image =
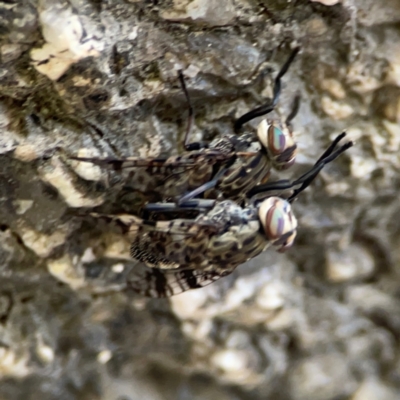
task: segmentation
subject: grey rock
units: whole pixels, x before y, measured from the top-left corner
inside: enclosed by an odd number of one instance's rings
[[[0,398],[4,399],[228,399],[325,400],[342,398],[391,400],[399,397],[400,267],[399,188],[400,55],[399,4],[396,0],[380,2],[343,1],[329,7],[321,2],[258,1],[244,0],[206,1],[30,1],[5,1],[0,6]],[[357,145],[329,166],[293,206],[300,225],[294,247],[284,255],[269,251],[237,269],[235,273],[209,286],[167,300],[142,298],[126,290],[126,278],[144,268],[129,258],[129,244],[120,225],[89,215],[93,211],[108,213],[118,208],[133,210],[143,200],[136,194],[121,195],[126,176],[73,162],[69,156],[151,156],[180,154],[186,126],[187,106],[177,79],[177,69],[183,70],[195,111],[194,141],[231,132],[234,119],[270,98],[273,78],[291,50],[298,45],[303,49],[284,79],[278,111],[287,116],[296,91],[302,94],[301,110],[293,122],[299,153],[296,166],[278,177],[296,177],[309,168],[335,136],[345,129]],[[252,121],[247,129],[256,127],[258,121]]]

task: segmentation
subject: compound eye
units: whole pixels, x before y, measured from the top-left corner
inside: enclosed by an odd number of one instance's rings
[[[273,122],[269,125],[265,119],[258,125],[257,134],[259,140],[267,151],[269,157],[275,169],[280,170],[289,168],[295,161],[297,150],[297,146],[288,127],[282,127]]]
[[[276,240],[273,244],[277,249],[278,252],[282,253],[289,249],[294,244],[294,240],[296,236],[297,232],[296,230],[289,232],[281,237],[280,239]]]
[[[265,200],[264,200],[259,209],[259,217],[263,226],[266,237],[274,246],[278,247],[278,251],[284,251],[292,245],[296,235],[297,221],[292,211],[290,203],[285,200],[278,197],[271,197]]]

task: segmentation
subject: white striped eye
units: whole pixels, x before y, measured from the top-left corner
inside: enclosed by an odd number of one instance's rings
[[[277,125],[273,122],[269,125],[266,119],[262,120],[257,129],[257,137],[268,153],[270,159],[275,169],[280,170],[289,168],[295,161],[297,150],[297,146],[288,127],[282,127]]]
[[[297,220],[292,211],[290,203],[285,200],[278,197],[270,197],[262,202],[259,208],[259,217],[263,226],[265,234],[268,239],[274,246],[278,247],[278,251],[282,252],[291,247],[296,236]]]

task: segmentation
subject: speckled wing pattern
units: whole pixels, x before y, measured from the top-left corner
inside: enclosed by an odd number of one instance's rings
[[[142,274],[136,273],[133,278],[128,280],[127,285],[128,288],[141,295],[149,297],[169,297],[183,292],[192,289],[200,288],[206,286],[231,273],[233,271],[204,271],[192,269],[180,270],[176,271],[172,270],[165,270],[154,268],[145,268]]]
[[[233,269],[215,268],[208,270],[198,269],[201,265],[205,268],[209,267],[206,248],[210,234],[217,234],[221,229],[206,221],[201,222],[197,221],[180,219],[172,222],[165,221],[157,222],[152,226],[138,225],[134,227],[135,238],[131,245],[131,257],[147,265],[141,273],[137,272],[128,282],[128,288],[142,295],[149,297],[169,297],[191,289],[200,288],[209,284],[231,273]],[[194,263],[198,263],[196,268],[189,268]]]
[[[188,219],[177,219],[170,221],[145,221],[132,225],[130,229],[130,236],[132,237],[131,250],[131,254],[132,258],[144,263],[150,268],[167,269],[186,269],[195,266],[199,269],[204,269],[208,267],[209,258],[208,253],[209,242],[211,237],[222,233],[225,227],[207,219],[207,217],[202,216],[194,220]]]
[[[268,242],[263,235],[259,233],[260,224],[254,208],[244,209],[230,200],[219,203],[209,212],[194,219],[178,219],[170,221],[147,221],[131,217],[129,233],[132,240],[131,247],[131,257],[147,267],[144,272],[133,277],[128,283],[128,287],[141,294],[154,297],[162,297],[171,296],[187,290],[205,286],[229,274],[239,265],[258,254],[265,248]]]
[[[69,157],[73,160],[83,162],[89,162],[103,168],[115,171],[121,175],[124,181],[128,183],[134,189],[144,193],[156,191],[160,191],[160,200],[179,196],[200,186],[211,179],[216,165],[218,169],[232,158],[234,154],[216,149],[217,150],[197,151],[187,153],[181,156],[173,156],[166,158],[150,158],[129,157],[120,159],[111,157],[103,158],[77,157]]]

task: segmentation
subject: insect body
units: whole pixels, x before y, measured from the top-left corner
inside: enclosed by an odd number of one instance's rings
[[[177,219],[169,221],[147,221],[131,216],[120,216],[121,220],[130,227],[130,234],[132,239],[131,252],[132,257],[150,267],[142,279],[130,281],[129,286],[134,290],[148,296],[161,297],[173,295],[188,289],[204,286],[232,272],[236,267],[259,254],[271,244],[282,252],[292,245],[296,235],[297,221],[293,214],[290,203],[312,182],[324,166],[353,145],[351,141],[334,151],[336,145],[344,137],[343,133],[330,145],[311,170],[293,182],[283,180],[269,183],[252,189],[248,196],[263,194],[264,199],[250,198],[248,206],[242,207],[230,200],[214,201],[199,199],[192,199],[177,207],[174,203],[164,203],[148,204],[150,211],[177,211],[193,207],[202,208],[202,213],[195,219]],[[292,194],[286,199],[270,195],[272,191],[293,189]]]
[[[230,200],[219,201],[208,213],[199,216],[192,220],[178,219],[170,221],[159,221],[149,226],[145,221],[135,221],[130,233],[133,237],[131,249],[131,256],[139,261],[144,262],[148,267],[166,270],[191,270],[208,274],[217,274],[222,277],[230,273],[239,265],[254,257],[271,245],[276,246],[279,251],[283,251],[292,245],[296,233],[297,221],[292,212],[290,204],[286,200],[275,197],[270,197],[257,206],[252,206],[243,208]]]
[[[291,211],[290,204],[285,200],[275,197],[270,197],[262,202],[259,206],[251,206],[243,208],[230,200],[226,200],[219,202],[208,212],[192,220],[178,219],[171,221],[158,221],[148,229],[146,224],[137,225],[131,232],[135,237],[131,250],[132,257],[146,263],[150,267],[162,268],[166,269],[184,267],[205,270],[217,270],[222,264],[228,270],[230,265],[237,266],[258,254],[271,244],[275,244],[282,251],[290,246],[297,226],[297,222]]]
[[[204,193],[204,198],[237,199],[243,197],[244,193],[252,187],[267,180],[271,168],[280,169],[288,168],[294,163],[296,154],[296,145],[292,137],[290,122],[297,112],[298,104],[297,100],[291,114],[283,124],[269,123],[262,121],[257,130],[257,136],[246,134],[239,135],[235,134],[225,135],[208,144],[202,143],[189,143],[188,139],[192,123],[193,113],[188,94],[184,83],[182,74],[180,74],[180,80],[189,105],[189,122],[184,146],[187,151],[183,155],[166,158],[142,159],[138,158],[127,158],[123,159],[107,158],[101,159],[82,157],[70,157],[75,160],[93,163],[100,166],[110,166],[126,174],[126,180],[130,188],[143,193],[159,191],[158,200],[169,200],[178,198],[180,203]],[[297,47],[292,53],[276,77],[272,102],[258,108],[245,114],[235,122],[235,132],[239,131],[243,124],[258,116],[267,114],[273,110],[279,98],[281,85],[280,80],[287,71],[299,50]]]

